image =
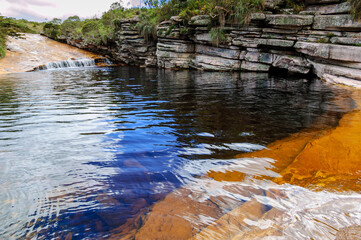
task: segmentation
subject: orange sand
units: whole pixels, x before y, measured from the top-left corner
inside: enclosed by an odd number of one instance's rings
[[[24,34],[24,39],[9,38],[7,44],[7,48],[11,50],[6,50],[6,57],[0,60],[0,74],[29,71],[38,66],[51,62],[66,60],[73,58],[77,58],[96,57],[95,54],[90,52],[73,47],[66,44],[60,43],[40,35],[36,34]]]

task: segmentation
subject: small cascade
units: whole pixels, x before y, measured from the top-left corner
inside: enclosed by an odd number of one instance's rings
[[[57,62],[52,62],[45,65],[40,66],[39,69],[40,70],[48,70],[62,68],[72,68],[87,67],[91,67],[96,66],[95,64],[95,60],[90,58],[84,58],[80,59],[75,59],[65,60]]]
[[[33,69],[32,71],[44,70],[48,70],[64,68],[78,68],[85,67],[106,66],[114,66],[114,64],[108,59],[104,57],[99,57],[97,58],[90,58],[72,59],[55,62],[48,63],[44,65],[39,66]]]

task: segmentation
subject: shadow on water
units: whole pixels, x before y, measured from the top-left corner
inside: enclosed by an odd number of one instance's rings
[[[153,204],[164,198],[170,192],[192,181],[197,176],[186,168],[192,161],[223,160],[232,159],[237,154],[262,149],[268,144],[305,128],[326,111],[330,114],[322,121],[325,126],[335,126],[344,113],[353,107],[346,90],[334,90],[319,81],[270,77],[266,74],[213,73],[190,71],[174,71],[120,67],[115,68],[50,71],[7,75],[1,76],[0,155],[0,185],[6,194],[0,197],[1,215],[0,235],[10,238],[64,239],[105,238],[115,232],[129,237],[142,225],[142,218]],[[348,109],[344,109],[332,103],[335,93],[343,96]]]

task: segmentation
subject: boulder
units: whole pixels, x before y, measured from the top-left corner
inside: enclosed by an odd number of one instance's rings
[[[291,73],[307,74],[309,73],[311,68],[311,64],[305,59],[301,57],[295,56],[286,55],[277,56],[273,63],[272,66],[278,68],[286,69]]]
[[[196,16],[193,16],[190,21],[189,23],[190,25],[201,26],[207,26],[211,23],[211,19],[209,15],[200,15]]]
[[[174,23],[182,23],[183,21],[183,19],[181,17],[177,16],[172,16],[170,19],[171,22]]]

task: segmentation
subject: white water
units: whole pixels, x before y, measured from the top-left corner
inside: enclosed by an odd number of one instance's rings
[[[84,58],[80,59],[75,59],[63,60],[63,61],[47,63],[48,64],[39,67],[39,70],[48,70],[62,68],[71,68],[88,67],[92,67],[96,66],[95,60],[90,58]]]

